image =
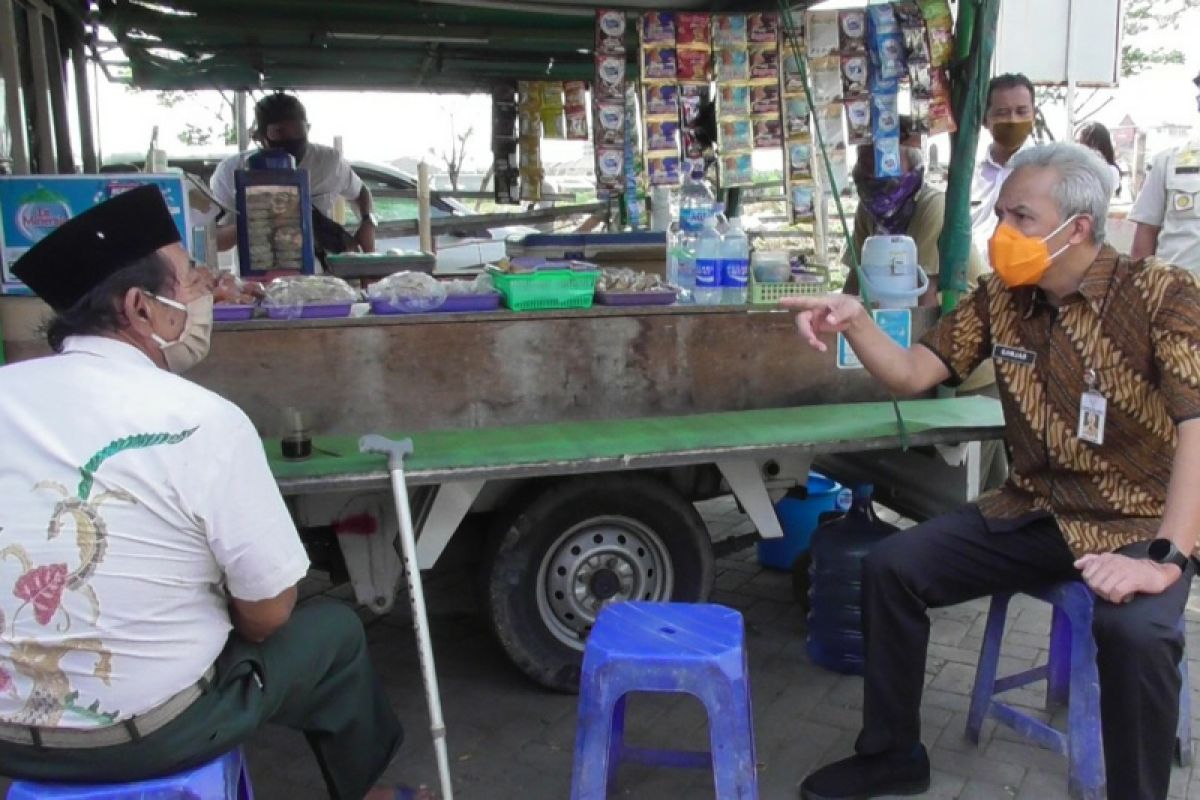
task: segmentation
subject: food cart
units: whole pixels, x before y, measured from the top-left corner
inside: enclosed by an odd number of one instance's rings
[[[256,424],[315,563],[350,580],[360,601],[380,614],[391,609],[401,574],[395,544],[397,525],[382,457],[359,456],[354,441],[364,433],[411,434],[416,448],[407,477],[414,488],[420,566],[432,569],[452,544],[477,562],[488,620],[510,659],[536,682],[563,691],[576,686],[584,641],[600,605],[615,599],[702,600],[713,587],[712,543],[693,502],[731,492],[764,538],[783,535],[771,501],[806,481],[813,459],[822,454],[880,452],[906,446],[904,470],[893,471],[892,494],[926,499],[913,513],[935,513],[978,492],[978,441],[1002,436],[1000,404],[983,398],[924,398],[894,406],[864,371],[839,368],[834,357],[798,345],[791,315],[775,310],[728,306],[632,307],[248,321],[217,324],[209,358],[188,376],[237,403]],[[592,78],[593,6],[580,3],[491,2],[398,4],[375,0],[357,3],[336,21],[325,20],[324,3],[270,0],[250,6],[174,0],[158,4],[104,2],[99,20],[117,35],[135,84],[149,89],[260,86],[482,90],[495,78],[543,77],[550,64],[557,79]],[[12,361],[45,354],[35,331],[42,312],[31,298],[3,298],[6,345]],[[292,431],[284,409],[299,409],[312,439],[312,455],[300,461],[283,458],[279,439]],[[741,12],[746,4],[681,1],[650,6]],[[914,308],[910,322],[913,341],[936,320],[935,310]],[[977,99],[979,63],[971,56],[973,88],[963,95],[964,126]],[[90,29],[60,8],[62,29]],[[958,153],[953,170],[970,178],[970,157]],[[963,3],[960,23],[975,21],[975,3]],[[965,269],[965,253],[943,262]]]

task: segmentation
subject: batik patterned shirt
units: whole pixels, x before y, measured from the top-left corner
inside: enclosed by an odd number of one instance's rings
[[[987,519],[1016,520],[1035,512],[1052,513],[1074,554],[1110,552],[1130,543],[1156,537],[1164,510],[1179,424],[1200,415],[1200,284],[1191,273],[1150,258],[1138,264],[1105,245],[1074,295],[1056,308],[1035,288],[1008,289],[995,275],[986,276],[978,289],[924,336],[921,343],[945,361],[955,383],[992,355],[1006,420],[1006,439],[1013,457],[1009,482],[976,501]],[[1102,445],[1091,444],[1078,436],[1082,396],[1092,384],[1108,403]]]

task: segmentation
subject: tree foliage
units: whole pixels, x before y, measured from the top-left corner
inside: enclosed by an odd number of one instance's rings
[[[1122,67],[1122,76],[1127,77],[1138,74],[1153,66],[1185,63],[1185,53],[1179,50],[1158,47],[1150,49],[1139,46],[1136,41],[1142,34],[1152,31],[1177,28],[1182,17],[1189,12],[1200,8],[1200,0],[1126,0],[1123,28]]]

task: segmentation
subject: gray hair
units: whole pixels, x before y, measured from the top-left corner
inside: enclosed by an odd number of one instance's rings
[[[1104,242],[1109,200],[1113,193],[1112,176],[1107,164],[1092,149],[1073,143],[1051,143],[1019,151],[1009,162],[1014,171],[1024,167],[1052,168],[1060,177],[1051,193],[1064,220],[1075,215],[1088,215],[1093,221],[1093,242],[1100,245]]]

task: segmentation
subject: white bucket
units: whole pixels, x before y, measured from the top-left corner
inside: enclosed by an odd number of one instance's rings
[[[917,307],[919,299],[928,289],[929,281],[927,274],[917,263],[915,242],[908,236],[871,236],[864,243],[862,254],[862,269],[865,292],[869,300],[879,307],[885,309]]]

